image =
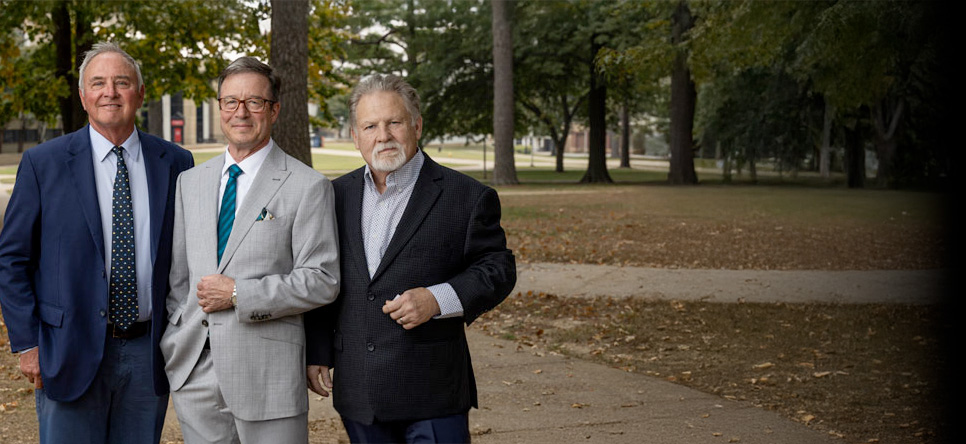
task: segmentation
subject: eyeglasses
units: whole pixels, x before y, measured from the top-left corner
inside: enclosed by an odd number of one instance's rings
[[[259,98],[252,98],[241,100],[234,98],[219,98],[219,110],[230,112],[235,112],[241,103],[244,103],[247,110],[252,113],[259,113],[266,110],[266,105],[277,103],[276,101]]]

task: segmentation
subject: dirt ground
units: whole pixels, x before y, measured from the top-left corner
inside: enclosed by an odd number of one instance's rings
[[[721,303],[646,300],[639,298],[575,298],[538,292],[514,295],[471,327],[519,343],[665,379],[727,398],[747,401],[852,443],[942,443],[943,411],[950,403],[944,381],[951,357],[941,334],[949,319],[939,306]],[[661,189],[635,199],[621,191],[587,200],[588,206],[572,206],[573,195],[503,194],[504,220],[510,243],[520,262],[606,263],[666,268],[861,270],[898,270],[943,268],[947,241],[940,222],[913,206],[886,216],[847,213],[862,205],[847,204],[826,214],[790,215],[726,210],[733,207],[767,208],[760,202],[730,202],[714,207],[715,191],[695,188],[692,213],[666,211],[675,201],[652,200]],[[5,331],[0,334],[0,443],[36,442],[36,424],[32,391],[18,370],[15,356],[9,353]],[[311,443],[337,442],[339,423],[322,421],[310,425]],[[167,430],[163,441],[177,442],[177,430]],[[679,192],[667,199],[681,199]]]

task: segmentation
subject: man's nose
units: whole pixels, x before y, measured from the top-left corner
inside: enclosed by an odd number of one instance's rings
[[[109,97],[113,97],[117,96],[117,89],[113,82],[105,82],[104,94]]]
[[[388,125],[382,124],[377,126],[376,135],[378,141],[382,142],[389,141],[392,137],[391,133],[389,129]]]
[[[244,118],[250,115],[250,112],[247,107],[247,103],[244,101],[240,101],[237,108],[233,113],[233,116],[236,116]]]

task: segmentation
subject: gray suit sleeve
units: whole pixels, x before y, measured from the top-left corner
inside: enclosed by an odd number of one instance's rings
[[[319,178],[303,189],[301,201],[296,212],[292,225],[291,250],[293,265],[291,272],[282,274],[273,274],[253,279],[236,279],[238,299],[236,314],[239,322],[254,322],[298,314],[332,302],[338,293],[340,275],[338,253],[338,241],[334,208],[334,192],[330,181],[319,174]],[[281,248],[281,246],[270,246],[270,248]],[[264,315],[271,313],[270,318]]]

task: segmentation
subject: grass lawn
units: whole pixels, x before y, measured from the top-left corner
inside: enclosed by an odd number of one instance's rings
[[[521,349],[565,354],[684,385],[727,399],[739,400],[773,411],[851,443],[934,444],[947,388],[936,373],[956,356],[940,344],[936,326],[945,319],[939,307],[898,305],[709,303],[603,297],[590,299],[542,293],[514,294],[471,326],[495,336],[517,341]],[[610,169],[615,184],[581,186],[582,168],[556,174],[549,168],[519,168],[520,185],[498,187],[508,244],[519,263],[536,262],[603,264],[684,269],[693,268],[750,270],[905,270],[947,267],[946,196],[932,193],[883,190],[853,190],[808,179],[763,178],[758,185],[722,185],[712,174],[700,174],[701,186],[665,186],[666,171]],[[22,378],[0,322],[0,406],[4,407],[1,435],[35,443],[36,426],[32,392]],[[330,177],[363,165],[361,156],[313,155],[313,163]],[[198,163],[218,154],[195,152]],[[317,432],[310,442],[324,442]],[[482,179],[482,170],[468,173]],[[13,174],[17,167],[0,168]]]
[[[849,443],[928,444],[938,442],[945,406],[954,405],[940,373],[951,361],[952,350],[942,347],[940,338],[954,335],[940,306],[863,304],[717,303],[606,297],[586,298],[537,292],[514,294],[471,326],[497,337],[516,341],[520,349],[543,353],[557,353],[655,377],[776,412]],[[519,263],[538,262],[625,265],[675,269],[788,270],[901,270],[947,268],[948,234],[944,226],[947,199],[939,194],[903,191],[859,190],[794,183],[782,185],[705,185],[678,187],[649,182],[592,186],[557,183],[499,187],[508,243]]]

